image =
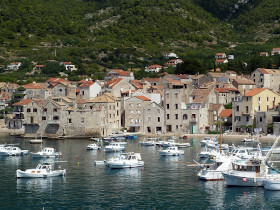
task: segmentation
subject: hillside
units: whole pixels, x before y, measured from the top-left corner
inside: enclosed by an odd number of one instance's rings
[[[35,0],[2,0],[0,4],[0,35],[1,51],[0,64],[5,64],[16,59],[26,59],[41,63],[51,60],[68,60],[74,63],[87,74],[102,71],[102,68],[142,68],[149,63],[153,63],[162,60],[162,53],[169,51],[176,51],[183,59],[190,56],[206,60],[212,57],[215,52],[223,51],[242,56],[247,53],[244,49],[249,49],[255,53],[259,50],[268,50],[278,42],[278,35],[280,31],[278,24],[280,2],[272,0],[177,0],[170,1],[164,0]],[[234,49],[228,48],[233,43],[238,43],[238,47]],[[246,45],[249,40],[251,46]]]

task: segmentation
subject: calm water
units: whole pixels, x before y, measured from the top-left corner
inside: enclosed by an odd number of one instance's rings
[[[158,147],[140,147],[136,140],[129,140],[125,151],[140,152],[145,163],[145,168],[111,170],[102,166],[94,166],[94,161],[106,159],[111,155],[105,155],[103,151],[86,151],[85,147],[91,142],[87,140],[69,140],[63,141],[45,140],[44,145],[54,147],[62,152],[65,163],[56,163],[55,167],[67,168],[67,176],[43,179],[16,179],[15,174],[17,169],[34,168],[42,160],[34,160],[30,157],[0,157],[1,176],[0,187],[0,209],[95,209],[99,208],[122,209],[224,209],[234,209],[238,208],[245,209],[280,209],[280,192],[274,192],[266,191],[262,188],[252,188],[226,187],[223,181],[215,182],[204,182],[197,179],[197,169],[181,162],[191,162],[200,150],[199,139],[187,139],[191,144],[191,148],[185,148],[185,156],[161,158],[158,153]],[[40,145],[29,145],[29,141],[7,136],[1,136],[0,143],[20,143],[22,148],[36,151],[40,150]]]

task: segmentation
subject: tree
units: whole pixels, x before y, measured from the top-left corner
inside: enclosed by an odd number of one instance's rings
[[[202,64],[203,63],[199,60],[198,59],[186,58],[184,62],[182,63],[177,65],[175,72],[177,74],[191,74],[202,73],[206,73],[206,70]]]
[[[54,62],[48,62],[45,66],[44,68],[43,66],[42,73],[45,74],[53,74],[57,75],[60,72],[65,70],[64,66],[59,64],[60,63]]]

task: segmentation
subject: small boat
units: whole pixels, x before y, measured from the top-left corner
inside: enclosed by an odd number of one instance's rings
[[[245,138],[241,141],[244,142],[256,142],[259,141],[253,138]]]
[[[119,142],[114,142],[112,143],[111,143],[107,146],[104,147],[104,152],[116,152],[121,151],[125,149],[124,145],[123,147]]]
[[[155,146],[156,142],[155,144],[155,141],[142,141],[138,143],[142,146]]]
[[[86,146],[86,149],[89,150],[97,150],[101,149],[101,146],[98,145],[94,143],[95,144],[90,144]]]
[[[13,146],[3,146],[5,147],[1,147],[0,154],[0,155],[5,156],[14,156],[27,155],[29,151],[27,150],[21,150],[21,148]]]
[[[160,155],[163,156],[173,156],[184,155],[184,151],[182,150],[178,150],[178,147],[174,146],[170,147],[168,147],[165,149],[159,151]]]
[[[175,141],[171,139],[172,140],[169,140],[165,141],[162,145],[162,147],[169,147],[176,146],[176,145]]]
[[[208,137],[204,137],[204,139],[200,141],[201,146],[208,146],[209,142],[210,144],[213,143],[217,143],[217,139],[215,136],[214,138]]]
[[[106,161],[106,165],[112,169],[133,168],[138,167],[143,167],[144,165],[144,161],[141,160],[141,156],[140,153],[136,153],[132,152],[130,153],[122,153],[120,157],[121,158],[116,158]]]
[[[178,143],[175,145],[179,148],[183,148],[190,147],[190,143]]]
[[[41,139],[32,139],[31,141],[30,139],[30,144],[39,144],[43,143],[43,140]]]
[[[57,139],[61,140],[65,140],[66,138],[66,136],[58,136]]]
[[[61,176],[65,176],[66,174],[66,169],[60,170],[52,170],[52,167],[50,163],[44,163],[42,164],[38,164],[36,168],[34,169],[28,169],[24,171],[23,171],[19,169],[16,172],[17,178],[43,178]]]
[[[138,136],[136,135],[128,135],[124,138],[133,140],[138,138]]]
[[[42,150],[36,153],[31,153],[31,156],[34,158],[51,158],[60,157],[61,155],[61,153],[60,152],[56,152],[54,148],[50,147],[45,147],[41,149]]]
[[[101,138],[93,137],[89,139],[92,141],[99,142],[103,141],[102,140]]]
[[[280,189],[280,177],[276,178],[268,178],[267,180],[267,178],[263,180],[264,188],[267,190],[272,190],[277,191],[275,190],[279,191]]]

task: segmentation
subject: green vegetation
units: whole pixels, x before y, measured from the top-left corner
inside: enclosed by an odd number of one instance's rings
[[[259,57],[259,53],[263,51],[270,52],[273,47],[278,47],[280,36],[280,28],[278,24],[280,8],[280,2],[273,0],[256,0],[245,3],[237,0],[176,0],[172,1],[162,0],[122,0],[118,1],[110,0],[105,1],[95,0],[21,0],[2,0],[0,4],[0,54],[0,65],[6,65],[12,62],[18,61],[22,63],[20,70],[15,73],[3,74],[3,69],[0,76],[0,81],[8,81],[12,82],[29,79],[33,81],[39,81],[51,76],[57,76],[62,72],[67,73],[57,64],[62,61],[71,61],[80,70],[67,76],[78,81],[81,75],[88,75],[97,79],[102,79],[107,69],[118,68],[129,70],[135,68],[143,70],[145,66],[153,64],[163,65],[167,60],[163,58],[163,53],[171,51],[176,52],[185,62],[175,70],[171,68],[167,72],[184,73],[203,73],[211,69],[221,67],[223,71],[229,69],[245,74],[252,72],[256,67],[275,68],[280,67],[280,60],[277,55],[269,58]],[[221,66],[214,66],[214,55],[218,52],[235,55],[235,60]],[[39,64],[47,65],[41,72],[30,75],[35,62]],[[142,71],[136,73],[138,79],[147,76]],[[234,43],[237,47],[230,47]]]

